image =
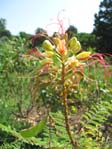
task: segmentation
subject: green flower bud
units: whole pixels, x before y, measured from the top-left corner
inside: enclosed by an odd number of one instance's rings
[[[52,51],[46,51],[45,54],[47,57],[52,58],[54,56],[54,52]]]
[[[77,39],[76,37],[72,37],[69,41],[68,46],[70,51],[74,53],[74,54],[80,51],[81,47],[80,43]]]
[[[43,45],[44,49],[48,51],[52,51],[53,50],[53,46],[50,42],[49,40],[45,40],[43,43]]]
[[[90,56],[91,52],[85,51],[83,52],[82,52],[75,57],[79,60],[87,60]]]

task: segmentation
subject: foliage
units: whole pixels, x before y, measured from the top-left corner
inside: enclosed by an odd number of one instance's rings
[[[86,138],[90,139],[90,142],[94,141],[93,145],[95,145],[95,141],[96,143],[97,148],[103,148],[102,142],[107,138],[104,138],[102,130],[103,128],[102,124],[107,121],[109,114],[110,116],[110,111],[112,108],[112,103],[110,102],[104,101],[100,101],[100,102],[94,105],[93,104],[89,110],[84,113],[83,118],[81,122],[82,125],[80,131],[83,139]],[[92,147],[91,145],[93,144],[89,143],[86,144],[86,140],[83,144],[87,149],[88,147],[88,149]]]
[[[24,39],[24,38],[27,39],[31,37],[31,35],[26,33],[27,32],[19,32],[19,36]]]
[[[68,35],[69,40],[71,38],[76,34],[78,33],[78,31],[76,27],[72,25],[70,25],[66,31],[66,32]]]
[[[43,42],[46,38],[42,36],[40,36],[40,37],[35,39],[33,45],[32,49],[33,48],[36,47],[38,45],[43,43]],[[35,32],[35,34],[37,34],[42,33],[47,35],[47,31],[42,28],[40,28],[38,27]]]
[[[84,50],[91,47],[92,49],[96,47],[96,38],[95,34],[90,33],[92,34],[84,33],[80,33],[76,34],[76,35],[80,42],[82,46],[82,47]],[[94,50],[94,52],[95,52],[95,51]]]
[[[6,20],[2,18],[0,20],[0,31],[5,30],[6,26]]]
[[[99,52],[103,53],[107,53],[112,54],[112,39],[111,41],[112,37],[112,0],[103,0],[100,4],[99,10],[98,14],[95,14],[95,20],[94,27],[95,25],[93,33],[94,32],[95,34],[97,38],[97,48]]]

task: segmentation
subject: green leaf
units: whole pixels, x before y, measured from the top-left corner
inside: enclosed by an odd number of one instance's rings
[[[89,124],[86,126],[84,127],[90,130],[94,130],[93,131],[98,129],[94,126]]]
[[[53,62],[56,64],[60,65],[61,63],[61,58],[59,54],[58,53],[54,53],[56,54],[53,56]]]
[[[46,123],[47,119],[48,118],[45,118],[42,120],[36,125],[30,128],[20,131],[20,133],[23,137],[27,138],[28,137],[33,137],[40,133],[43,129]]]

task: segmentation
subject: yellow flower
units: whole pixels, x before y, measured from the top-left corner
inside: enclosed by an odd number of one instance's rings
[[[79,60],[87,60],[90,56],[91,52],[87,52],[85,51],[83,52],[82,52],[75,57]]]

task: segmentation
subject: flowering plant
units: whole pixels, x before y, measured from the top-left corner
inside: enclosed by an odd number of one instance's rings
[[[81,80],[84,76],[84,70],[85,62],[90,58],[91,54],[91,52],[85,51],[81,51],[81,47],[80,43],[76,37],[71,37],[73,38],[69,39],[68,38],[67,32],[63,34],[58,34],[58,36],[55,36],[51,39],[47,37],[47,39],[43,41],[42,48],[42,52],[35,50],[35,56],[40,58],[38,62],[39,63],[38,68],[37,74],[37,79],[34,91],[34,95],[36,96],[36,91],[37,93],[38,89],[42,91],[39,92],[50,92],[51,89],[52,91],[52,96],[59,99],[60,100],[56,102],[59,102],[61,106],[63,106],[65,118],[66,129],[72,144],[76,149],[77,147],[77,143],[74,139],[71,133],[69,121],[68,116],[69,116],[68,105],[68,96],[70,97],[75,91]],[[42,36],[46,36],[43,34],[39,34],[35,36],[37,37]],[[52,100],[53,100],[50,95],[46,95]],[[33,40],[35,40],[34,35],[32,39]],[[33,57],[34,55],[34,49],[33,51]],[[37,52],[38,53],[40,54],[38,56]]]
[[[61,34],[57,34],[51,38],[47,36],[44,34],[40,33],[34,36],[32,36],[32,43],[34,43],[35,39],[36,39],[42,36],[46,37],[42,45],[42,49],[40,52],[38,49],[34,48],[30,51],[30,55],[34,56],[29,58],[36,58],[38,61],[38,65],[36,70],[36,74],[35,79],[36,77],[36,82],[34,85],[34,91],[33,89],[34,96],[37,100],[36,101],[40,98],[44,99],[45,104],[49,104],[50,108],[54,108],[55,103],[58,103],[59,107],[57,108],[62,108],[64,112],[66,130],[69,137],[71,143],[74,149],[78,149],[78,144],[77,140],[75,140],[70,127],[69,118],[69,105],[68,107],[69,98],[72,98],[72,96],[76,91],[79,86],[80,82],[85,76],[84,71],[85,67],[89,65],[88,63],[87,65],[88,60],[94,60],[95,57],[98,57],[100,63],[102,63],[105,67],[105,62],[102,56],[103,55],[95,54],[91,54],[91,52],[87,51],[83,51],[82,52],[80,43],[76,37],[72,37],[71,39],[68,38],[68,34],[64,32],[63,33],[63,28]],[[62,24],[59,25],[62,27]],[[34,103],[35,105],[35,100]]]

